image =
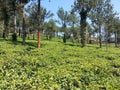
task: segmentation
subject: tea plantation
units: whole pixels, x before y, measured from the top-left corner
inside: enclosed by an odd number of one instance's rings
[[[107,52],[104,46],[101,50],[98,46],[94,45],[88,45],[84,48],[82,48],[77,45],[73,45],[73,46],[69,43],[65,44],[65,45],[61,42],[49,41],[45,41],[45,40],[41,42],[41,48],[39,49],[36,48],[36,41],[31,40],[27,40],[27,42],[25,46],[21,45],[21,43],[14,43],[14,44],[10,41],[5,41],[1,39],[0,40],[0,90],[120,90],[120,50],[119,48],[115,48],[112,46],[110,46]]]

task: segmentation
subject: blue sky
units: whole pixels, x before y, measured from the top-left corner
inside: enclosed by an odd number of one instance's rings
[[[118,12],[119,14],[120,12],[120,0],[111,0],[111,1],[114,6],[114,10]]]
[[[46,8],[48,10],[49,10],[54,13],[55,17],[54,15],[54,18],[57,19],[57,17],[56,13],[59,8],[62,7],[65,9],[63,10],[70,11],[71,9],[71,5],[73,5],[74,0],[51,0],[51,2],[48,1],[50,0],[41,0],[41,2],[42,6]],[[114,6],[114,10],[118,12],[119,14],[120,12],[120,0],[111,0],[111,1]]]
[[[49,10],[54,13],[55,17],[54,15],[54,18],[57,19],[57,17],[56,13],[59,8],[62,7],[65,9],[63,10],[70,11],[71,9],[71,5],[73,4],[74,0],[51,0],[51,2],[48,1],[50,0],[41,0],[41,2],[42,6],[46,8],[48,10]]]

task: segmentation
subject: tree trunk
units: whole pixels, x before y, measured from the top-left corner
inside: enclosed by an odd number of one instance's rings
[[[7,12],[6,7],[4,9],[4,28],[3,33],[3,37],[6,41],[7,37],[7,32],[8,22],[8,18],[9,20]]]
[[[81,24],[80,36],[81,34],[81,45],[82,43],[81,47],[85,47],[86,36],[85,38],[86,34],[85,36],[86,28],[86,23],[87,15],[87,11],[83,9],[82,10],[80,14],[81,18],[80,24]]]
[[[23,31],[23,39],[22,44],[25,45],[26,36],[25,25],[25,15],[24,8],[24,4],[22,8],[23,14],[23,29],[22,27]]]
[[[120,36],[120,31],[118,29],[117,34],[117,47],[119,47],[120,42],[120,38],[119,34]]]
[[[16,33],[16,12],[14,10],[14,33]]]
[[[19,28],[19,38],[21,36],[20,27]]]
[[[108,38],[109,34],[108,36],[108,30],[106,30],[106,51],[108,51]]]
[[[87,41],[89,42],[87,43],[92,44],[91,36],[91,32],[89,32],[89,39],[91,39]]]
[[[30,33],[28,33],[27,38],[28,39],[30,39]]]
[[[35,40],[35,36],[33,32],[33,36],[32,34],[33,38],[33,40]]]
[[[115,34],[115,47],[117,47],[117,32],[113,33]]]
[[[41,9],[40,11],[41,6],[41,2],[42,1],[38,0],[38,48],[40,48],[40,20],[41,22],[40,18],[41,20],[40,14],[41,16]]]
[[[99,24],[99,43],[101,49],[102,47],[102,39],[101,30],[101,26]]]
[[[65,44],[66,42],[66,34],[64,32],[63,41]]]
[[[40,48],[40,31],[38,29],[38,48]]]
[[[7,27],[8,26],[4,25],[3,36],[2,36],[6,41],[7,37]]]
[[[16,23],[16,10],[14,10],[14,31],[12,37],[12,41],[15,41],[16,43],[17,39],[17,35],[16,26],[17,28]]]

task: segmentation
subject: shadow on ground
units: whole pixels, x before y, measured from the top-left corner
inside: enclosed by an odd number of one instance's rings
[[[80,47],[80,45],[78,44],[67,43],[63,45],[66,45],[71,46],[75,46]]]
[[[22,41],[18,41],[14,42],[8,40],[8,43],[12,45],[18,45],[28,46],[32,47],[37,48],[37,41],[32,42],[28,41],[26,41],[25,45],[22,44]],[[43,44],[42,42],[40,46],[41,46],[41,48],[47,45]]]

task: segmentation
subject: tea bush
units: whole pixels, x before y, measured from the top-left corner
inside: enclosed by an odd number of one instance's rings
[[[36,41],[32,40],[28,40],[25,46],[22,46],[19,42],[15,44],[14,44],[9,41],[1,41],[0,44],[0,89],[3,90],[119,90],[120,88],[120,57],[119,53],[120,51],[118,48],[110,47],[108,51],[106,53],[105,46],[101,49],[94,45],[88,45],[84,48],[80,48],[79,46],[72,46],[68,44],[64,44],[60,42],[50,41],[42,41],[41,44],[41,48],[39,49],[36,48]]]

